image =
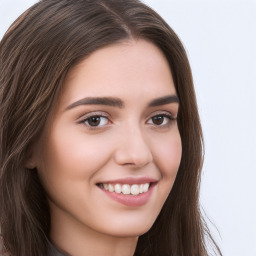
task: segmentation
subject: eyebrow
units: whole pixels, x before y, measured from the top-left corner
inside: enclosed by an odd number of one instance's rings
[[[148,106],[151,107],[164,105],[172,103],[179,103],[179,100],[177,96],[175,95],[169,95],[167,96],[161,97],[153,100],[153,101],[150,102]]]
[[[124,108],[124,103],[121,99],[112,97],[87,97],[73,103],[66,108],[65,110],[68,110],[78,106],[85,105],[103,105],[121,108]],[[153,101],[149,102],[148,107],[152,107],[164,105],[172,103],[179,103],[179,100],[177,96],[175,95],[169,95],[154,99]]]

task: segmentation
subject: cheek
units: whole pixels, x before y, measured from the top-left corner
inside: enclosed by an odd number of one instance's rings
[[[166,200],[169,195],[174,183],[180,164],[182,151],[181,140],[179,132],[175,129],[170,132],[169,134],[165,134],[158,137],[157,140],[152,141],[153,144],[151,145],[154,158],[155,165],[160,172],[161,178],[157,186],[157,191],[154,208],[155,214],[157,216],[161,210]]]
[[[156,164],[161,172],[162,178],[170,178],[175,179],[176,175],[178,171],[181,159],[182,151],[181,140],[179,132],[177,131],[171,135],[167,136],[156,143],[153,147],[153,153]]]
[[[75,131],[70,130],[66,132],[64,128],[56,130],[56,132],[53,130],[50,136],[46,140],[42,148],[41,165],[43,171],[47,177],[58,177],[59,180],[69,177],[70,181],[74,179],[82,181],[85,179],[90,179],[108,160],[110,156],[110,152],[109,147],[102,145],[102,140],[101,136],[87,136],[83,133],[78,133]]]
[[[40,159],[40,163],[38,167],[38,172],[49,199],[57,205],[65,208],[66,209],[76,209],[75,205],[80,205],[85,199],[84,195],[90,195],[92,189],[95,185],[94,177],[99,172],[109,159],[110,155],[109,147],[102,147],[102,136],[87,136],[83,133],[78,133],[71,130],[67,133],[64,129],[52,130],[50,136],[45,136],[43,142],[40,147],[40,155],[37,157]],[[66,197],[62,197],[65,193]]]

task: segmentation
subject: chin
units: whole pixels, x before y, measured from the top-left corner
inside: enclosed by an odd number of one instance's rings
[[[149,231],[149,230],[152,226],[154,222],[154,220],[149,221],[141,220],[137,219],[132,220],[134,221],[128,221],[124,222],[118,221],[118,223],[117,224],[115,220],[115,224],[110,226],[111,227],[105,227],[103,232],[106,234],[116,237],[137,237],[142,235]]]

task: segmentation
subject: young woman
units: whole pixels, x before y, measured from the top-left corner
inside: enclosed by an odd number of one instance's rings
[[[208,256],[206,244],[208,236],[217,250],[221,254],[210,235],[200,213],[199,199],[199,185],[202,162],[202,135],[190,68],[183,46],[177,36],[158,14],[137,0],[42,0],[33,6],[16,20],[6,33],[0,44],[0,141],[0,215],[3,252],[14,256],[93,255],[186,256]]]

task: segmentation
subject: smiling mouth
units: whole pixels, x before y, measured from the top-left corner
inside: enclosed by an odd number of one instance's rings
[[[97,185],[98,187],[107,191],[119,194],[130,195],[134,195],[134,196],[148,192],[149,189],[152,184],[152,183],[133,184],[122,184],[116,183],[118,184],[106,183],[98,183]]]

